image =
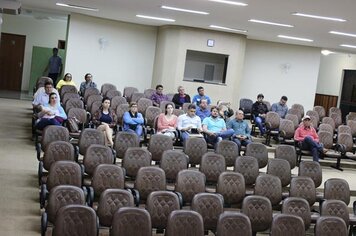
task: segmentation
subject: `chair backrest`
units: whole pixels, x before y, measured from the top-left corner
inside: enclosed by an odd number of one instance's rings
[[[257,175],[258,177],[259,171],[258,162],[256,158],[249,156],[239,156],[236,160],[235,164],[234,171],[240,173],[244,176],[246,186],[247,185],[253,185],[256,181]]]
[[[287,160],[279,159],[275,159],[277,158],[269,160],[266,173],[277,177],[280,179],[283,188],[290,184],[291,178],[291,170],[289,162]]]
[[[168,93],[166,94],[167,96],[169,101],[172,101],[173,97],[174,97],[175,93]]]
[[[175,191],[180,192],[182,195],[184,205],[185,204],[190,204],[195,194],[203,192],[205,192],[205,188],[206,178],[204,174],[198,171],[194,170],[186,169],[188,170],[182,170],[178,172],[175,187]]]
[[[342,123],[342,117],[340,113],[338,113],[332,112],[334,113],[331,113],[330,112],[329,117],[333,119],[335,123],[335,128],[338,128]]]
[[[87,128],[81,131],[79,138],[79,152],[81,155],[85,155],[87,149],[90,145],[95,144],[99,144],[104,145],[105,143],[105,138],[103,132],[100,131],[100,130],[89,128]]]
[[[248,196],[244,198],[242,205],[241,212],[244,214],[250,219],[252,231],[255,232],[265,231],[265,230],[269,229],[272,223],[272,206],[270,200],[267,198],[262,196],[252,195],[253,196]]]
[[[113,215],[114,215],[116,211],[122,207],[134,207],[134,201],[133,196],[129,191],[122,189],[106,189],[106,190],[101,193],[103,194],[101,194],[98,202],[97,213],[99,219],[100,225],[107,227],[110,227],[112,224]]]
[[[86,87],[84,94],[84,103],[87,104],[88,97],[95,94],[100,94],[100,92],[97,88],[91,87],[87,88]]]
[[[257,195],[267,197],[270,201],[273,207],[277,205],[281,202],[282,198],[282,187],[281,180],[277,177],[272,175],[266,174],[262,174],[257,177],[254,190],[254,194]]]
[[[319,138],[319,142],[324,145],[322,146],[327,149],[332,149],[334,145],[333,142],[333,134],[327,131],[321,131],[319,130],[318,134]]]
[[[319,116],[320,120],[325,117],[326,114],[325,109],[323,106],[314,106],[313,110],[317,112]]]
[[[339,125],[338,128],[338,134],[342,133],[346,133],[351,134],[351,127],[347,125]]]
[[[336,113],[341,115],[342,113],[340,108],[336,107],[331,107],[330,106],[328,115],[330,116],[331,113]]]
[[[56,215],[59,209],[64,206],[69,205],[76,204],[81,205],[85,205],[86,201],[85,200],[86,197],[82,189],[76,186],[64,185],[59,185],[50,190],[49,196],[48,199],[48,203],[46,207],[46,211],[48,216],[48,221],[54,223],[56,218]]]
[[[334,131],[336,127],[334,119],[333,119],[330,117],[326,117],[322,118],[322,124],[327,124],[331,125],[331,126],[333,130]]]
[[[315,127],[313,128],[318,129],[319,124],[319,120],[316,116],[312,116],[311,114],[310,118],[312,127]]]
[[[297,115],[293,114],[287,114],[285,117],[285,119],[289,120],[293,122],[294,128],[295,130],[299,125],[299,119]]]
[[[233,235],[238,233],[239,236],[248,236],[252,235],[252,231],[250,219],[245,215],[244,214],[232,211],[224,211],[219,217],[217,225],[217,234],[215,235],[222,236],[226,236]]]
[[[49,170],[51,165],[55,162],[57,161],[61,161],[65,160],[70,161],[75,161],[75,154],[73,145],[71,143],[64,141],[54,141],[47,145],[47,146],[44,152],[43,161],[43,165],[46,170]]]
[[[176,210],[171,212],[168,218],[167,227],[165,233],[166,236],[180,236],[184,235],[197,236],[203,236],[204,234],[204,226],[202,216],[197,212],[189,210]]]
[[[292,139],[294,137],[295,127],[293,121],[286,119],[281,119],[280,122],[279,126],[280,136],[284,138],[285,139]]]
[[[146,110],[149,106],[153,106],[153,104],[152,100],[151,100],[147,98],[140,98],[137,102],[138,112],[144,115],[146,114]]]
[[[144,94],[145,93],[136,92],[132,94],[131,98],[131,102],[136,102],[136,104],[139,100],[140,99],[145,97]]]
[[[80,166],[78,163],[71,161],[57,161],[52,164],[50,168],[49,174],[47,180],[47,189],[50,190],[55,187],[59,185],[70,185],[80,187],[82,186],[82,171]]]
[[[154,191],[165,190],[166,188],[166,179],[165,174],[163,170],[157,167],[149,166],[145,167],[142,167],[138,170],[134,186],[139,192],[140,196],[140,200],[141,200],[145,201],[150,193]]]
[[[344,201],[347,206],[350,202],[350,188],[348,183],[346,180],[339,178],[331,178],[324,182],[324,198],[327,199],[332,199]]]
[[[223,213],[224,209],[224,201],[223,197],[219,194],[209,193],[197,193],[193,198],[191,208],[194,211],[198,212],[202,216],[205,230],[210,230],[215,231],[219,217],[220,214]]]
[[[309,203],[305,199],[298,197],[289,197],[285,199],[284,199],[282,207],[281,213],[293,215],[301,217],[304,223],[305,230],[306,230],[310,227],[311,219],[311,214],[310,207]]]
[[[151,153],[146,149],[139,147],[128,147],[126,151],[124,157],[122,161],[122,167],[125,168],[127,177],[136,178],[137,173],[138,171],[141,167],[150,166],[151,164]]]
[[[290,165],[291,170],[292,169],[296,166],[296,162],[297,158],[295,147],[291,145],[286,145],[280,144],[282,145],[278,145],[275,150],[275,158],[279,159],[283,159],[288,161]]]
[[[123,116],[125,112],[129,111],[129,104],[127,103],[123,104],[119,104],[116,109],[116,113],[118,122],[116,122],[120,125],[123,125]]]
[[[111,99],[116,96],[122,96],[121,92],[117,90],[108,90],[106,93],[106,98],[107,96],[110,100]]]
[[[291,107],[291,109],[295,109],[299,111],[302,118],[304,115],[304,109],[303,105],[299,104],[293,104]]]
[[[185,141],[184,145],[183,150],[186,155],[188,155],[190,164],[200,164],[201,162],[202,157],[207,151],[207,144],[204,138],[189,138]]]
[[[74,118],[79,121],[80,124],[84,124],[88,123],[88,115],[85,109],[81,108],[71,108],[68,112],[67,116],[69,117],[67,118]],[[101,104],[101,101],[100,102]]]
[[[322,182],[322,171],[321,167],[319,163],[314,161],[302,161],[300,164],[298,172],[298,176],[306,176],[312,178],[313,182],[314,180],[315,186],[316,188],[320,186]]]
[[[102,95],[98,94],[93,94],[91,95],[87,98],[86,105],[86,109],[87,111],[91,111],[92,104],[97,101],[103,102],[102,101],[103,98]]]
[[[168,191],[154,191],[156,192],[151,192],[148,196],[146,203],[146,209],[149,213],[151,217],[151,219],[152,227],[158,229],[165,229],[167,225],[168,218],[171,212],[175,210],[179,210],[180,209],[180,205],[178,197],[175,193]]]
[[[80,95],[77,93],[65,93],[62,97],[61,95],[61,100],[62,104],[66,104],[66,102],[70,99],[75,98],[80,99]]]
[[[268,152],[266,146],[261,143],[250,143],[246,146],[246,150],[245,155],[254,157],[257,159],[259,168],[263,168],[263,167],[267,166],[268,162]]]
[[[185,102],[187,103],[183,103],[182,108],[182,109],[184,112],[185,114],[188,110],[188,108],[191,103]]]
[[[64,107],[65,107],[65,111],[68,115],[69,110],[72,108],[79,108],[84,109],[84,105],[83,101],[79,98],[71,98],[67,100]]]
[[[149,89],[145,89],[144,92],[145,98],[150,99],[151,99],[152,95],[153,94],[154,94],[156,90],[153,88],[147,88]]]
[[[114,96],[111,100],[111,104],[110,104],[112,109],[115,111],[116,111],[117,107],[121,104],[127,104],[126,98],[121,96]]]
[[[266,128],[269,130],[274,130],[279,128],[280,124],[280,119],[281,119],[278,113],[271,111],[269,111],[266,115],[265,122]]]
[[[152,128],[153,126],[154,128],[154,121],[156,117],[162,113],[160,108],[158,107],[152,106],[148,106],[146,109],[145,116],[146,122],[146,126],[148,126]]]
[[[298,216],[287,214],[278,214],[273,217],[273,218],[271,230],[270,235],[273,236],[281,236],[285,235],[294,236],[304,236],[305,234],[305,228],[303,220]]]
[[[38,80],[37,78],[35,89],[36,91],[34,91],[35,93],[38,89],[38,88],[43,87],[44,87],[44,84],[48,81],[52,83],[53,85],[53,81],[50,77],[42,76],[43,77],[38,77]]]
[[[326,131],[332,134],[333,136],[334,130],[333,128],[332,125],[325,123],[321,123],[319,126],[319,131]]]
[[[116,156],[119,158],[123,158],[126,151],[129,147],[139,147],[139,139],[136,133],[132,132],[120,131],[121,132],[117,132],[115,136],[114,148],[116,152]]]
[[[67,205],[59,209],[54,226],[53,232],[53,236],[70,236],[74,235],[79,236],[97,236],[99,231],[99,226],[97,223],[97,217],[95,211],[91,207],[80,205]]]
[[[102,104],[102,101],[96,100],[98,101],[94,101],[91,106],[91,109],[87,112],[91,112],[90,113],[93,117],[94,115],[100,108]]]
[[[234,166],[236,159],[239,155],[239,150],[237,145],[235,142],[228,140],[223,140],[219,142],[218,142],[216,146],[215,152],[224,156],[225,160],[226,166]]]
[[[251,99],[245,98],[241,98],[239,102],[239,109],[241,109],[245,114],[247,113],[251,113],[252,109],[253,101]]]
[[[103,85],[102,83],[101,89],[100,91],[103,96],[105,96],[107,91],[112,90],[117,90],[116,86],[114,84],[108,83],[104,83]]]
[[[137,88],[133,87],[125,87],[123,91],[123,96],[126,97],[127,101],[130,102],[131,102],[131,97],[133,93],[138,92],[139,92]]]
[[[348,231],[347,226],[343,219],[339,217],[331,216],[322,216],[317,219],[317,221],[315,227],[315,236],[322,236],[331,235],[329,236],[336,235],[342,235],[344,236],[348,235]]]
[[[94,170],[98,165],[103,164],[113,164],[114,162],[114,157],[111,148],[108,147],[100,144],[91,144],[87,149],[84,156],[83,160],[83,164],[85,168],[85,172],[91,177],[94,171]]]
[[[297,116],[298,118],[298,125],[301,120],[302,116],[300,110],[293,108],[290,109],[289,108],[287,114],[292,114]]]
[[[165,114],[165,108],[167,104],[171,104],[173,107],[174,108],[175,108],[175,104],[170,100],[168,101],[161,101],[160,104],[160,108],[163,114],[164,112]]]
[[[349,125],[351,129],[351,133],[354,138],[356,135],[356,120],[348,120],[347,123],[348,127]]]
[[[306,115],[312,116],[316,117],[318,122],[320,121],[319,113],[316,111],[312,110],[308,110],[306,113]]]
[[[42,151],[46,150],[47,145],[54,141],[62,141],[69,142],[69,133],[68,129],[62,126],[50,125],[45,127],[42,134],[41,147]]]
[[[163,134],[153,134],[155,135],[151,135],[149,142],[148,150],[151,152],[153,161],[160,161],[162,157],[163,152],[167,150],[173,150],[173,142],[171,137]]]
[[[151,218],[147,210],[141,208],[131,207],[122,207],[116,211],[113,218],[112,227],[110,231],[110,236],[121,236],[125,235],[140,236],[151,236],[152,234]]]
[[[246,187],[245,189],[245,181],[243,175],[239,173],[235,172],[224,172],[220,174],[216,187],[216,192],[220,194],[224,197],[224,202],[229,205],[234,204],[240,204],[245,196]]]
[[[347,228],[349,225],[349,213],[347,205],[343,201],[339,200],[335,200],[331,199],[332,200],[326,200],[322,203],[321,210],[321,216],[336,216],[341,218],[345,221]]]
[[[347,120],[345,121],[352,120],[356,120],[356,112],[349,112],[349,114],[347,114],[345,118]]]
[[[354,145],[352,136],[350,135],[352,134],[346,133],[339,133],[337,139],[337,143],[340,144],[344,145],[346,153],[347,152],[353,152],[353,145]]]
[[[291,178],[290,191],[289,197],[295,197],[302,198],[308,201],[309,205],[311,206],[315,203],[316,199],[316,190],[314,182],[310,177],[304,176],[299,176]]]
[[[188,168],[188,156],[184,153],[182,151],[176,150],[167,150],[163,152],[162,157],[160,164],[160,168],[162,168],[165,172],[167,180],[175,182],[178,172],[180,171]]]
[[[110,164],[100,164],[95,168],[93,173],[91,185],[93,188],[94,192],[96,196],[100,196],[102,192],[106,190],[107,189],[123,189],[125,186],[125,170],[120,167],[116,165]]]
[[[184,110],[180,109],[176,109],[176,107],[173,111],[173,114],[177,116],[178,117],[181,115],[185,114]]]
[[[206,152],[202,157],[201,163],[199,167],[199,171],[205,174],[207,182],[211,182],[216,183],[218,180],[220,174],[226,170],[225,160],[223,156],[219,154],[211,152]]]

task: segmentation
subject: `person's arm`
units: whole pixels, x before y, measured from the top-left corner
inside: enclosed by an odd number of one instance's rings
[[[159,102],[155,93],[153,95],[152,93],[151,99],[153,103],[154,106],[159,106]]]
[[[123,119],[124,123],[128,124],[135,125],[138,123],[134,122],[129,113],[130,112],[125,112],[123,116]]]
[[[161,132],[165,130],[166,129],[170,128],[166,122],[165,123],[164,116],[165,116],[163,113],[159,115],[157,122],[157,127],[159,132]]]
[[[246,126],[245,133],[246,136],[249,140],[251,137],[251,129],[247,123],[245,121]]]
[[[67,118],[67,116],[62,106],[58,105],[59,116],[63,118],[65,121]]]
[[[189,95],[187,94],[185,94],[185,102],[187,103],[191,103],[191,99]]]
[[[211,136],[216,134],[208,130],[208,120],[206,120],[210,117],[208,117],[204,119],[202,123],[202,131],[208,135]]]
[[[175,104],[176,108],[179,108],[181,105],[179,101],[179,94],[175,94],[172,99],[172,102]]]
[[[301,129],[299,126],[295,132],[294,136],[294,140],[298,141],[298,142],[303,140],[303,136],[302,138],[300,130]]]
[[[144,121],[143,117],[141,113],[137,113],[137,118],[132,118],[132,121],[136,124],[142,125],[144,122]]]
[[[62,73],[63,67],[62,59],[60,59],[59,71],[59,75],[63,74]]]
[[[316,130],[312,127],[311,126],[312,136],[312,137],[315,142],[319,142],[319,138],[317,132],[316,134]]]
[[[277,105],[275,102],[273,105],[272,103],[271,110],[271,111],[276,112],[277,112]]]

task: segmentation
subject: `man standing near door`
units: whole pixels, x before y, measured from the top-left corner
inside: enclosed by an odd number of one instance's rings
[[[60,74],[61,76],[63,66],[62,62],[62,58],[59,56],[58,55],[58,48],[53,48],[53,55],[49,58],[49,62],[46,67],[44,71],[44,74],[48,69],[48,77],[52,78],[54,84],[54,88],[58,82],[57,79]]]

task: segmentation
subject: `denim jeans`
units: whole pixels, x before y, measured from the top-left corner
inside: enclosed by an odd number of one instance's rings
[[[208,143],[215,144],[220,140],[224,139],[228,139],[234,134],[234,130],[232,129],[229,129],[225,130],[221,132],[215,133],[215,135],[210,136],[206,136],[206,140]]]
[[[310,150],[312,154],[313,158],[313,161],[319,161],[319,152],[322,151],[323,147],[322,145],[314,141],[310,136],[306,136],[302,142],[302,149],[305,150]]]
[[[233,140],[238,146],[239,152],[241,149],[241,145],[243,146],[247,146],[250,142],[251,143],[253,142],[249,139],[241,140],[237,138],[233,138]]]
[[[259,128],[261,136],[262,135],[264,135],[265,131],[265,127],[263,125],[264,120],[265,122],[265,118],[258,116],[256,117],[255,118],[255,123],[258,128]]]

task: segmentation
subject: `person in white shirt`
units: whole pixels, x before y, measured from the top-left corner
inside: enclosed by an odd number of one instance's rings
[[[193,103],[188,106],[188,110],[187,113],[182,115],[178,117],[178,122],[177,127],[181,132],[181,137],[183,142],[188,139],[191,134],[200,134],[202,131],[201,119],[196,115],[196,107]]]

